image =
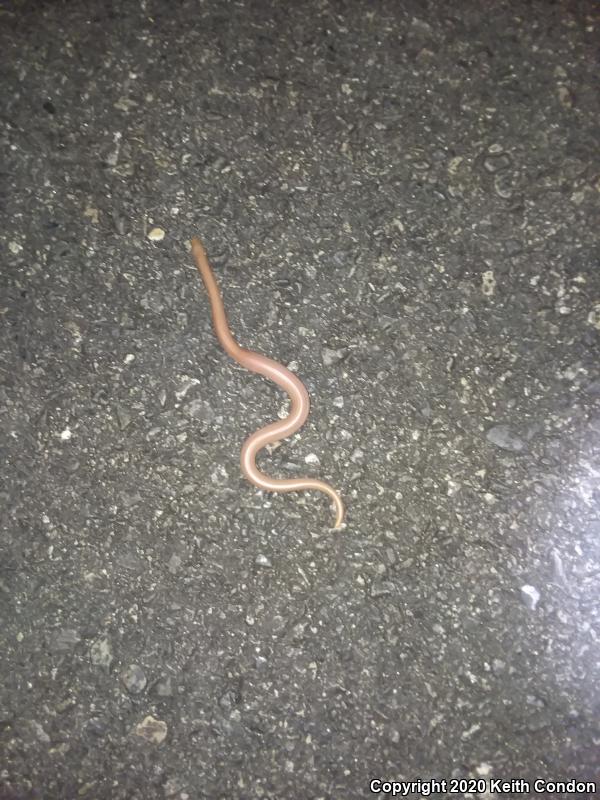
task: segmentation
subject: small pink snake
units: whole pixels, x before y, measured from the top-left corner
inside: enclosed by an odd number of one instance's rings
[[[302,382],[284,366],[269,358],[241,347],[235,340],[230,329],[218,285],[201,241],[195,236],[191,241],[193,255],[210,300],[213,324],[219,342],[228,355],[248,370],[260,374],[276,383],[291,397],[291,411],[285,419],[274,422],[255,432],[244,442],[241,452],[241,469],[246,478],[260,489],[275,492],[286,492],[312,490],[323,492],[333,501],[336,513],[335,528],[341,527],[344,516],[344,506],[336,491],[326,482],[310,478],[284,479],[271,478],[260,471],[255,464],[256,454],[267,445],[275,443],[299,430],[308,416],[310,405],[308,393]]]

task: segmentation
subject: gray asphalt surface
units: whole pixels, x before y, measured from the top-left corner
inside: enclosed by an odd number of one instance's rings
[[[0,796],[3,800],[295,799],[334,800],[390,796],[377,781],[479,779],[438,792],[435,797],[489,797],[493,779],[530,781],[504,797],[591,797],[591,787],[552,796],[536,791],[533,780],[596,780],[600,743],[600,328],[598,6],[593,2],[269,2],[201,0],[102,2],[5,2],[0,8],[1,111],[0,216],[1,285]],[[260,466],[274,476],[320,476],[340,489],[348,508],[346,528],[333,534],[327,500],[315,494],[262,495],[240,476],[238,450],[247,435],[286,410],[276,387],[234,365],[220,349],[188,247],[192,234],[203,238],[223,290],[232,327],[240,343],[291,365],[310,390],[313,411],[302,433],[261,457]]]

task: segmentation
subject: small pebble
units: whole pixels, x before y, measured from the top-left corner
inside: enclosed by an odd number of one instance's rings
[[[231,711],[240,704],[242,697],[238,689],[234,687],[228,687],[218,699],[218,703],[223,711]]]
[[[540,599],[540,594],[538,590],[534,587],[530,585],[523,585],[521,588],[521,596],[524,603],[530,610],[535,610],[536,607]]]
[[[149,231],[148,235],[148,239],[154,242],[158,242],[162,241],[165,237],[165,231],[159,227],[155,227]]]
[[[39,741],[45,744],[50,744],[51,740],[49,736],[40,723],[36,720],[31,720],[30,724],[36,736]]]
[[[90,219],[93,224],[97,225],[99,222],[99,214],[98,209],[94,208],[95,207],[88,206],[83,213],[83,216]]]
[[[119,405],[116,405],[115,412],[117,419],[118,424],[120,429],[124,430],[128,427],[131,422],[132,418],[131,416],[125,408]]]
[[[376,598],[384,596],[393,594],[395,591],[395,587],[393,583],[389,581],[385,581],[375,580],[372,584],[370,589],[370,593],[371,597]]]
[[[343,350],[334,350],[327,348],[323,348],[322,353],[322,357],[323,363],[327,366],[331,366],[335,364],[343,359],[345,354]]]
[[[184,410],[187,415],[197,420],[205,422],[209,424],[213,422],[215,417],[215,413],[209,402],[200,398],[196,398],[185,405]]]
[[[484,167],[488,172],[493,174],[499,172],[508,168],[511,163],[510,158],[506,153],[493,156],[488,156],[484,161]]]
[[[143,670],[138,664],[131,664],[124,669],[120,676],[123,683],[128,691],[133,694],[138,694],[143,691],[147,684],[147,680]]]
[[[496,282],[493,270],[487,270],[482,273],[482,287],[481,285],[482,293],[486,296],[493,296],[495,291]]]
[[[588,315],[587,320],[588,323],[600,331],[600,302],[596,303]]]
[[[177,553],[173,553],[170,558],[167,565],[170,573],[174,575],[177,573],[183,562],[181,557]]]
[[[476,733],[481,729],[481,725],[479,723],[475,723],[468,729],[462,732],[461,737],[462,740],[468,740]]]
[[[486,433],[487,440],[498,447],[502,449],[514,452],[520,452],[524,449],[525,445],[524,441],[510,430],[508,425],[501,424],[491,427]]]
[[[514,189],[513,185],[513,181],[510,175],[506,173],[500,173],[502,174],[497,174],[494,180],[494,188],[497,195],[504,199],[509,199],[512,197]]]
[[[167,736],[167,726],[165,722],[148,715],[144,720],[135,727],[134,732],[137,736],[153,744],[161,744]]]
[[[567,583],[567,579],[565,573],[563,564],[560,556],[557,550],[555,548],[552,552],[552,558],[554,570],[554,575],[557,580],[565,585]]]
[[[571,93],[567,87],[563,85],[558,85],[558,97],[561,104],[564,108],[568,109],[572,108],[573,104],[573,97]]]
[[[92,664],[108,669],[113,661],[113,656],[111,643],[105,636],[95,641],[90,650],[90,657]]]

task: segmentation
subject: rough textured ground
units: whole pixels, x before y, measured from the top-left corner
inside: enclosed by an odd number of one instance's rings
[[[86,2],[4,3],[0,11],[2,76],[1,285],[0,798],[22,799],[364,798],[372,778],[595,779],[600,741],[599,647],[600,459],[600,271],[598,242],[600,107],[597,84],[600,14],[591,2],[254,2]],[[347,528],[339,535],[328,530],[332,512],[320,495],[261,496],[238,472],[242,439],[284,407],[275,387],[233,365],[218,346],[187,244],[192,234],[202,235],[221,281],[233,327],[241,343],[292,364],[312,392],[313,411],[305,430],[260,461],[274,475],[319,475],[339,487],[348,505]],[[166,232],[161,242],[147,238],[156,226]]]

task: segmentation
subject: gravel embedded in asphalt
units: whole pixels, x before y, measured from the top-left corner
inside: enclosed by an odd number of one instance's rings
[[[598,10],[595,2],[424,2],[148,0],[108,3],[13,0],[0,9],[2,105],[0,325],[0,509],[0,799],[187,800],[374,797],[369,781],[432,779],[596,779],[600,738],[598,565],[600,550],[600,356]],[[239,447],[250,433],[288,410],[276,387],[232,364],[213,335],[207,298],[188,251],[191,235],[203,238],[222,289],[231,325],[240,343],[291,366],[311,392],[312,413],[301,433],[260,456],[260,467],[271,475],[322,477],[340,490],[348,510],[345,530],[332,534],[328,500],[315,494],[262,495],[239,474]]]

